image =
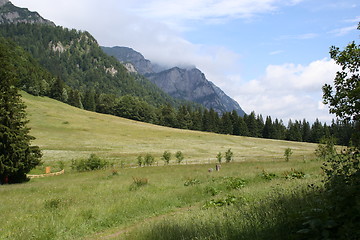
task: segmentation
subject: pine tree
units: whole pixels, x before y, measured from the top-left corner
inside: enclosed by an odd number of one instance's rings
[[[0,70],[0,183],[16,183],[26,181],[27,179],[26,175],[29,171],[40,163],[41,154],[40,149],[36,146],[30,146],[30,142],[35,138],[28,134],[30,129],[25,125],[29,122],[26,119],[25,104],[21,101],[21,97],[14,85],[16,83],[14,75],[15,69],[7,64],[10,56],[8,50],[0,46],[0,65],[2,66]]]

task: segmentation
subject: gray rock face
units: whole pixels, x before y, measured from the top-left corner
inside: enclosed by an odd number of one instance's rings
[[[45,24],[54,26],[56,25],[52,22],[43,18],[36,12],[32,12],[25,8],[20,8],[13,5],[10,1],[6,0],[0,0],[0,24],[7,24],[20,23],[41,24]]]
[[[143,57],[143,55],[130,48],[124,47],[115,47],[111,48],[107,47],[102,47],[105,53],[114,57],[124,64],[131,63],[135,68],[137,72],[143,75],[158,86],[161,89],[173,97],[198,103],[209,109],[212,108],[218,113],[229,112],[235,110],[241,117],[245,114],[237,102],[228,96],[219,88],[214,84],[206,79],[205,75],[198,69],[194,68],[185,69],[177,67],[165,70],[160,66],[155,65]]]
[[[241,117],[245,114],[237,102],[228,96],[219,88],[214,84],[206,79],[204,74],[200,70],[195,68],[189,69],[183,69],[177,67],[158,73],[149,74],[145,75],[149,80],[153,82],[164,91],[173,97],[195,102],[200,104],[209,109],[212,108],[218,113],[229,112],[235,110]]]
[[[114,48],[106,47],[102,47],[103,51],[109,55],[114,57],[118,59],[120,62],[125,63],[131,63],[135,68],[137,72],[143,75],[145,74],[152,73],[154,72],[153,67],[150,61],[144,58],[142,54],[133,50],[133,49],[126,47],[112,47]]]
[[[4,5],[10,1],[8,0],[0,0],[0,7]]]

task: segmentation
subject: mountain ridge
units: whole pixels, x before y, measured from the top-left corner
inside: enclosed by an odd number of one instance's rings
[[[26,8],[21,8],[14,5],[8,0],[0,0],[0,24],[5,24],[14,23],[12,24],[21,23],[29,23],[33,24],[33,23],[50,25],[52,26],[56,26],[53,22],[42,17],[41,17],[39,13],[30,11]]]
[[[170,69],[152,64],[150,60],[146,59],[141,53],[136,51],[131,48],[116,46],[114,47],[101,47],[108,54],[116,58],[123,63],[131,63],[139,74],[143,75],[164,91],[173,97],[198,103],[209,109],[212,108],[219,113],[230,112],[234,110],[241,116],[245,116],[245,113],[237,102],[228,96],[218,87],[213,83],[205,78],[205,74],[195,67],[183,68],[176,66]]]

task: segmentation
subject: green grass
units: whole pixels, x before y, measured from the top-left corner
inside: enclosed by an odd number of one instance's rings
[[[22,184],[0,186],[0,239],[101,239],[114,233],[114,239],[124,237],[124,234],[116,234],[124,229],[133,230],[128,233],[128,239],[145,239],[151,235],[152,229],[159,229],[158,225],[154,225],[163,218],[170,218],[173,226],[166,225],[164,229],[174,228],[189,232],[188,239],[204,230],[203,239],[209,239],[204,231],[215,226],[224,226],[229,223],[224,217],[235,218],[237,213],[252,214],[246,208],[235,211],[230,207],[223,208],[219,211],[209,208],[204,210],[202,206],[212,200],[224,199],[231,194],[244,202],[248,209],[256,203],[260,202],[276,190],[287,191],[319,181],[321,177],[320,162],[311,160],[316,145],[312,144],[249,138],[181,130],[156,126],[81,110],[47,98],[30,96],[24,93],[24,100],[28,106],[31,134],[37,138],[34,143],[43,149],[45,166],[49,165],[58,168],[58,161],[64,161],[66,170],[64,175],[38,179]],[[115,164],[110,169],[79,173],[69,168],[72,159],[87,158],[93,153]],[[223,164],[219,172],[208,172],[208,168],[215,168],[216,154],[220,151],[225,152],[229,148],[233,150],[235,163]],[[143,153],[152,153],[157,159],[159,166],[136,168],[128,168],[131,164],[136,166],[136,157]],[[160,157],[165,150],[173,152],[182,151],[186,160],[179,166],[172,158],[172,165],[164,166]],[[246,185],[240,189],[229,189],[227,179],[232,177],[244,179]],[[292,169],[302,171],[306,174],[304,179],[286,179],[284,174]],[[285,162],[283,155],[285,149],[290,147],[294,152],[289,162]],[[264,171],[275,174],[275,178],[267,180],[261,176]],[[258,222],[254,225],[235,222],[232,226],[248,226],[252,231]],[[134,179],[146,179],[147,183],[134,187]],[[184,183],[192,179],[196,183],[185,187]],[[148,226],[142,230],[138,230],[137,226],[142,226],[145,221]],[[32,172],[42,172],[41,167]],[[125,168],[121,168],[121,162],[125,162]],[[234,231],[228,228],[227,232]]]
[[[225,197],[229,194],[245,197],[246,201],[250,203],[267,195],[272,189],[280,186],[285,189],[300,185],[305,185],[319,178],[318,162],[305,163],[301,162],[262,162],[255,164],[245,163],[237,163],[223,164],[221,171],[209,173],[207,169],[213,165],[191,165],[121,169],[117,169],[117,175],[113,175],[111,170],[105,170],[81,173],[69,173],[59,176],[32,180],[26,184],[1,186],[0,191],[1,230],[0,239],[33,239],[56,239],[77,239],[106,231],[110,233],[133,225],[142,220],[171,212],[176,212],[185,207],[193,207],[195,212],[205,214],[201,208],[207,201]],[[297,180],[285,180],[283,172],[292,168],[300,169],[308,174],[308,178]],[[225,177],[239,177],[245,180],[245,187],[239,190],[228,189],[223,179]],[[259,177],[263,169],[276,173],[279,177],[274,180],[268,181]],[[133,177],[148,179],[148,184],[132,189]],[[188,179],[198,179],[200,183],[190,186],[183,186]],[[206,190],[210,187],[218,188],[219,192],[215,197]]]
[[[30,121],[29,125],[32,129],[31,134],[36,137],[34,144],[40,146],[43,151],[45,163],[54,164],[58,161],[68,162],[72,159],[89,157],[92,152],[117,164],[123,163],[136,165],[136,157],[141,154],[149,153],[155,156],[155,160],[162,166],[163,162],[160,158],[165,150],[173,154],[171,162],[175,163],[175,152],[182,151],[185,157],[183,163],[215,163],[218,152],[224,152],[230,148],[234,153],[234,161],[238,162],[245,161],[283,161],[285,149],[291,148],[293,152],[291,159],[304,160],[306,161],[312,159],[316,144],[283,141],[225,135],[169,128],[138,122],[116,117],[82,110],[45,97],[35,97],[23,92],[24,100],[27,106],[28,117]]]

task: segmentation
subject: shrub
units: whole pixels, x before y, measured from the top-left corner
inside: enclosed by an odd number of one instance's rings
[[[139,167],[141,167],[144,163],[143,157],[141,155],[137,157],[137,162]]]
[[[195,178],[190,178],[185,181],[184,186],[191,186],[196,184],[200,184],[200,180],[199,180]]]
[[[154,163],[155,159],[154,158],[151,154],[147,153],[144,158],[144,165],[150,166]]]
[[[291,148],[286,148],[284,152],[285,161],[287,161],[288,162],[290,158],[290,157],[293,153]]]
[[[336,141],[335,138],[331,137],[329,138],[323,138],[321,139],[317,149],[315,151],[315,155],[321,160],[325,161],[329,158],[331,158],[336,155],[335,142]]]
[[[61,170],[63,170],[65,167],[65,163],[62,161],[58,161],[57,164],[58,164],[58,168]]]
[[[331,239],[346,239],[360,239],[360,187],[360,151],[349,148],[341,153],[328,158],[324,164],[323,169],[326,175],[324,181],[324,190],[318,198],[318,201],[322,203],[316,210],[312,209],[308,211],[308,215],[302,229],[297,232],[306,239]]]
[[[91,154],[89,158],[88,159],[74,160],[72,162],[71,168],[81,172],[83,171],[87,171],[98,170],[106,168],[109,164],[107,161],[101,159],[97,156],[95,154]]]
[[[165,163],[165,164],[169,164],[169,163],[171,159],[171,153],[167,151],[164,151],[163,156],[162,154],[162,158]]]
[[[243,178],[235,177],[224,177],[225,183],[227,188],[230,189],[240,189],[244,187],[245,185],[245,180],[241,179]]]
[[[176,152],[175,156],[177,160],[177,161],[179,164],[183,161],[184,157],[183,153],[181,151],[177,151],[179,152]]]
[[[289,171],[284,172],[285,178],[288,179],[300,179],[305,177],[305,173],[304,172],[293,169],[292,169]]]
[[[277,177],[278,176],[274,173],[269,173],[266,171],[264,169],[260,175],[262,178],[269,181]]]
[[[205,192],[211,195],[212,196],[218,195],[221,191],[216,188],[212,186],[207,186],[205,190]]]
[[[216,157],[218,162],[221,163],[222,161],[222,157],[223,157],[221,152],[219,152]]]
[[[231,162],[233,159],[233,151],[232,153],[231,149],[228,149],[225,153],[225,159],[227,163]]]

